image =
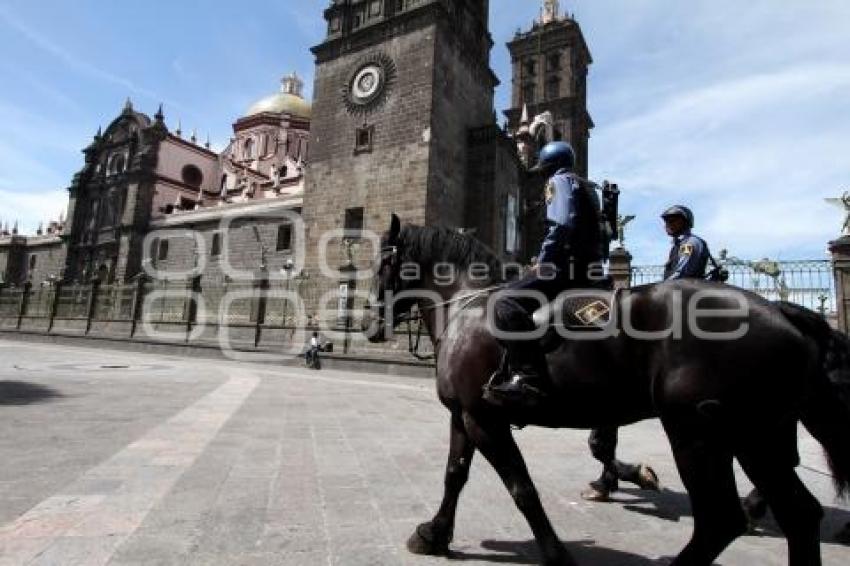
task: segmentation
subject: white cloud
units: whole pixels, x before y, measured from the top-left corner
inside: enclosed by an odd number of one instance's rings
[[[8,223],[10,227],[18,220],[20,233],[34,233],[40,222],[56,219],[67,210],[68,194],[63,190],[49,190],[20,192],[0,189],[0,221]]]

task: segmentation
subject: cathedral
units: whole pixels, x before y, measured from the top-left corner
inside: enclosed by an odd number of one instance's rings
[[[538,19],[508,43],[512,64],[511,105],[500,122],[494,109],[494,94],[499,81],[490,66],[489,0],[333,0],[323,12],[327,37],[311,50],[316,62],[312,103],[303,97],[303,81],[294,74],[282,78],[279,91],[260,99],[233,123],[231,142],[219,153],[194,134],[167,128],[162,107],[149,117],[128,101],[119,115],[84,148],[84,166],[70,181],[67,215],[26,236],[7,226],[0,227],[0,285],[48,285],[56,281],[125,284],[144,274],[178,280],[199,276],[209,287],[262,273],[310,276],[316,289],[337,289],[345,296],[358,285],[354,273],[376,253],[361,234],[386,230],[392,212],[411,223],[444,226],[474,235],[507,261],[527,262],[539,244],[542,182],[527,175],[541,146],[550,140],[569,140],[577,151],[580,175],[588,174],[587,142],[593,123],[586,109],[586,71],[593,60],[577,21],[561,12],[558,0],[544,0]]]

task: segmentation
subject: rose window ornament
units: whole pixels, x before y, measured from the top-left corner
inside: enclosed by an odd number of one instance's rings
[[[396,68],[392,60],[387,55],[379,54],[359,61],[355,66],[344,87],[343,96],[346,107],[351,114],[365,114],[374,110],[386,100],[396,75]]]

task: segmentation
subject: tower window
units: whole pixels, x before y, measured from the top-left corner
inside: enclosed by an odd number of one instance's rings
[[[345,215],[344,229],[346,233],[346,238],[360,238],[363,229],[364,211],[363,207],[346,208]]]
[[[358,128],[356,132],[355,147],[355,153],[371,152],[373,148],[374,126],[367,126],[369,127]]]
[[[560,97],[560,79],[557,77],[552,77],[547,81],[546,90],[546,95],[547,99],[556,99]]]
[[[530,59],[525,61],[525,71],[528,76],[535,76],[537,71],[537,63],[535,59]]]
[[[214,257],[220,256],[221,252],[221,233],[216,232],[213,233],[211,249],[211,256]]]
[[[505,214],[505,251],[508,253],[515,253],[518,248],[518,215],[517,198],[513,195],[508,195],[506,203]]]
[[[353,18],[353,28],[356,29],[365,23],[366,17],[366,12],[365,8],[360,8],[355,11]]]
[[[243,145],[243,158],[248,159],[253,158],[254,150],[254,144],[253,140],[249,138],[250,139],[246,139]]]
[[[37,256],[33,254],[30,258],[29,263],[29,269],[32,270],[35,268],[37,260]]]
[[[523,86],[522,92],[523,102],[529,104],[535,103],[535,86],[529,83]]]
[[[158,241],[157,260],[160,261],[164,261],[168,259],[169,247],[169,242],[166,238]]]
[[[557,71],[561,69],[561,53],[553,53],[547,56],[547,71]]]
[[[292,247],[292,223],[287,222],[278,226],[276,250],[279,251],[290,251]]]

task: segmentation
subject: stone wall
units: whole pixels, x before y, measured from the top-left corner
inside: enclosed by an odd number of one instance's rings
[[[427,224],[442,224],[451,227],[467,227],[466,205],[469,185],[478,181],[468,171],[469,143],[469,132],[473,129],[495,124],[493,112],[493,82],[487,66],[482,66],[480,61],[472,62],[464,53],[456,36],[456,30],[441,18],[435,30],[436,42],[434,66],[433,105],[431,121],[431,162],[428,189],[428,209],[426,219]]]
[[[466,226],[475,230],[475,236],[505,260],[512,261],[517,260],[524,261],[521,238],[522,226],[520,215],[522,210],[521,175],[522,168],[512,143],[498,127],[492,126],[471,130],[469,134],[469,180],[467,184]],[[515,199],[515,224],[517,232],[516,247],[513,254],[508,252],[506,239],[508,219],[507,214],[508,197]]]
[[[49,280],[60,278],[65,268],[66,252],[65,245],[59,237],[54,236],[29,237],[24,251],[22,265],[25,279],[31,281],[35,286]]]
[[[259,218],[244,217],[235,219],[226,227],[218,220],[209,220],[188,225],[165,225],[161,223],[154,224],[148,240],[154,249],[145,252],[156,254],[157,248],[154,239],[168,240],[168,250],[166,259],[152,258],[152,265],[167,277],[166,272],[174,273],[176,279],[186,278],[175,274],[189,272],[196,265],[197,239],[203,240],[203,257],[198,255],[197,264],[204,281],[224,282],[226,274],[232,280],[243,280],[252,281],[262,262],[262,246],[266,249],[265,259],[268,272],[279,277],[288,259],[294,260],[294,248],[277,250],[279,227],[288,221],[278,218]],[[213,255],[213,241],[218,233],[220,253]],[[292,233],[295,239],[297,231],[293,228]]]
[[[429,25],[391,39],[379,45],[321,62],[317,65],[314,92],[313,118],[311,126],[311,158],[306,174],[304,201],[304,217],[307,233],[307,271],[319,275],[320,242],[324,234],[344,228],[346,208],[363,207],[363,228],[379,234],[387,230],[391,213],[397,213],[405,222],[424,224],[426,215],[432,130],[431,126],[435,28]],[[396,75],[382,104],[366,115],[349,112],[343,100],[343,90],[360,63],[371,57],[387,57],[392,60]],[[340,238],[334,238],[324,248],[327,265],[334,268],[348,264]],[[359,128],[373,128],[372,144],[368,151],[355,152],[355,137]],[[376,250],[365,241],[354,257],[357,269],[367,268]],[[325,289],[332,289],[343,278],[341,274],[315,283]]]

